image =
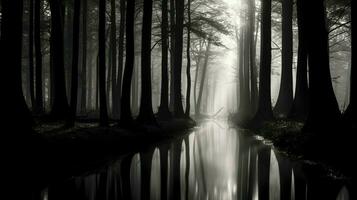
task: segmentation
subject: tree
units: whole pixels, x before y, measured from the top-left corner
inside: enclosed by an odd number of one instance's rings
[[[162,50],[161,77],[162,75],[161,82],[161,92],[160,105],[158,113],[159,118],[163,119],[167,119],[171,117],[171,114],[169,110],[169,106],[168,102],[169,98],[168,94],[169,90],[168,66],[168,13],[168,2],[167,0],[163,0],[162,3],[162,15],[161,34]]]
[[[200,87],[197,101],[196,110],[196,116],[200,116],[201,114],[200,112],[202,100],[203,90],[203,88],[205,84],[206,76],[208,65],[211,48],[212,41],[210,36],[208,39],[208,43],[207,43],[205,55],[203,67],[202,71]]]
[[[186,107],[185,116],[189,118],[190,114],[190,107],[191,101],[190,103],[191,97],[191,63],[190,48],[191,38],[190,34],[191,30],[190,31],[191,17],[191,0],[188,0],[187,5],[188,3],[187,14],[188,18],[187,31],[187,53],[186,51],[187,57],[187,67],[186,71],[187,79],[187,83],[186,102]]]
[[[174,99],[175,101],[174,83],[175,71],[174,73],[175,63],[175,29],[176,25],[175,18],[176,13],[175,8],[175,0],[170,0],[170,67],[170,101],[169,108],[173,113],[174,111]]]
[[[71,113],[68,121],[68,125],[70,126],[74,126],[76,115],[77,108],[78,88],[78,70],[79,50],[79,35],[80,15],[80,1],[82,0],[74,0],[74,4],[73,25],[73,38],[72,36],[73,41],[72,60],[72,73],[71,78],[72,76],[71,87],[71,96],[70,111]]]
[[[174,116],[180,118],[184,116],[183,106],[182,104],[181,83],[182,59],[183,41],[183,33],[184,5],[184,1],[182,0],[176,0],[175,3],[176,18],[175,31],[175,53],[174,62],[175,60],[174,67]]]
[[[111,75],[111,79],[112,99],[112,113],[113,117],[117,117],[119,115],[118,110],[118,106],[116,93],[117,89],[117,61],[116,63],[117,55],[117,50],[116,46],[117,42],[116,37],[116,5],[115,0],[111,0],[111,20],[110,18],[111,24],[111,32],[110,36],[111,54],[110,53],[111,59],[111,65],[112,70]]]
[[[305,127],[306,130],[319,130],[323,128],[329,128],[334,127],[339,123],[340,113],[338,105],[333,89],[331,79],[329,61],[328,32],[327,32],[325,11],[324,2],[323,0],[317,0],[312,2],[301,1],[301,8],[300,12],[302,12],[306,20],[306,32],[309,67],[309,87],[310,91],[309,100],[309,112]]]
[[[298,58],[297,69],[296,82],[295,97],[293,103],[291,112],[290,117],[300,120],[306,120],[308,113],[308,91],[307,66],[307,51],[306,32],[305,28],[306,20],[303,15],[301,10],[303,9],[301,3],[301,1],[297,1],[297,7],[298,13],[297,11],[298,29]]]
[[[22,92],[21,69],[22,39],[22,24],[23,4],[23,0],[7,0],[1,2],[2,6],[2,17],[0,47],[1,77],[3,91],[5,95],[3,99],[5,107],[3,114],[5,121],[4,125],[14,131],[13,133],[20,134],[26,133],[21,131],[17,132],[16,130],[30,130],[32,121],[30,112],[27,106]]]
[[[255,120],[260,121],[269,120],[273,119],[273,115],[271,101],[271,87],[270,89],[271,83],[271,0],[262,0],[262,9],[261,32],[261,60],[260,65],[259,88],[259,100],[257,112],[255,116],[253,121]]]
[[[82,84],[81,103],[81,111],[84,112],[87,110],[87,86],[88,88],[87,79],[87,39],[88,41],[87,34],[87,10],[88,4],[87,0],[83,0],[82,5],[82,71],[81,78]]]
[[[280,89],[278,99],[276,105],[274,109],[275,114],[280,118],[286,118],[289,114],[291,110],[293,102],[293,82],[292,73],[293,51],[293,35],[292,28],[293,6],[293,0],[283,0],[282,3],[282,69]]]
[[[99,0],[99,27],[98,31],[99,47],[99,57],[98,55],[99,61],[99,81],[100,111],[100,125],[103,126],[107,126],[108,124],[107,102],[106,93],[106,67],[105,54],[106,48],[105,41],[106,35],[105,37],[106,9],[106,0]]]
[[[355,129],[356,127],[356,118],[357,120],[356,113],[356,104],[355,102],[357,97],[356,96],[356,92],[357,88],[356,83],[357,85],[357,75],[356,77],[357,71],[355,65],[356,62],[353,56],[354,55],[353,50],[353,46],[355,45],[355,41],[357,40],[353,40],[353,38],[352,33],[355,32],[353,26],[354,23],[352,18],[351,31],[352,43],[351,47],[352,49],[351,53],[352,52],[351,58],[352,58],[351,62],[352,62],[351,68],[350,81],[350,102],[348,107],[344,114],[344,119],[347,124],[352,125]],[[353,10],[355,10],[356,3],[352,1],[351,2],[351,14]]]
[[[66,89],[65,74],[64,65],[63,28],[62,8],[61,4],[59,0],[49,0],[51,12],[51,45],[52,61],[51,61],[53,69],[53,101],[51,113],[52,117],[56,119],[64,119],[68,116],[69,112],[68,99],[67,101]]]
[[[141,123],[154,124],[156,123],[155,117],[153,113],[152,104],[152,97],[151,74],[151,43],[152,21],[152,0],[145,0],[144,3],[143,19],[142,38],[141,61],[141,89],[142,93],[141,98],[140,109],[138,119]]]
[[[250,91],[250,97],[252,113],[253,115],[256,111],[258,99],[258,93],[257,76],[256,55],[256,40],[254,36],[255,36],[255,21],[259,21],[255,19],[255,0],[249,0],[248,3],[248,12],[249,30],[249,37],[250,43],[249,47],[250,59],[250,82],[251,86]]]
[[[123,79],[123,83],[121,101],[121,111],[120,115],[121,115],[120,119],[123,126],[128,125],[128,123],[132,123],[132,115],[130,107],[131,83],[133,73],[135,53],[134,44],[134,27],[135,5],[135,0],[127,0],[126,21],[126,59],[124,72]]]
[[[29,39],[29,45],[28,43],[29,51],[29,70],[30,90],[31,104],[32,110],[35,110],[35,106],[36,102],[35,97],[35,89],[34,70],[34,50],[33,52],[34,42],[34,0],[30,0],[29,2],[30,6],[29,11],[29,35],[28,33]]]
[[[36,88],[36,96],[35,113],[43,113],[44,111],[43,99],[42,84],[42,60],[41,39],[41,0],[35,0],[34,9],[34,40],[35,50],[36,68],[35,72],[36,78],[35,82]]]

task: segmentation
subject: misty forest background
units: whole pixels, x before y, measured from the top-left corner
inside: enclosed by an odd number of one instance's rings
[[[289,119],[304,123],[306,130],[316,130],[334,127],[355,127],[355,77],[351,59],[352,39],[351,0],[318,0],[314,1],[300,0],[263,0],[259,1],[251,0],[144,0],[72,0],[1,0],[1,75],[4,82],[3,99],[5,103],[6,125],[21,123],[22,128],[40,124],[47,120],[62,121],[69,127],[74,126],[76,120],[99,120],[100,125],[105,126],[112,122],[118,122],[121,127],[128,127],[136,123],[157,126],[157,121],[178,118],[229,117],[243,126],[255,126],[274,119]]]

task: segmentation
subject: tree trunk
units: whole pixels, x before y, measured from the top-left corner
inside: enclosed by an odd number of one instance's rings
[[[73,34],[72,39],[73,37],[72,62],[72,70],[71,93],[70,114],[69,120],[68,121],[68,125],[70,126],[74,126],[75,122],[77,108],[78,88],[78,70],[79,50],[79,35],[80,15],[80,1],[82,0],[74,0],[74,4],[73,25]]]
[[[202,100],[203,91],[205,83],[206,76],[208,65],[210,53],[211,43],[211,38],[209,38],[208,41],[207,47],[206,49],[205,58],[202,71],[200,87],[197,101],[197,105],[196,107],[197,109],[195,114],[197,115],[195,116],[200,116],[201,113],[200,112]]]
[[[191,14],[191,8],[190,10],[191,4],[191,0],[188,0],[187,5],[188,3],[188,8],[187,13],[188,17],[187,32],[187,69],[186,73],[187,77],[187,82],[186,101],[186,109],[185,114],[188,119],[190,115],[190,108],[191,102],[190,104],[191,96],[191,66],[190,47],[190,42],[191,42],[190,38],[190,34]]]
[[[255,15],[255,0],[250,0],[249,2],[248,0],[249,12],[249,28],[250,48],[249,46],[250,54],[250,77],[251,89],[250,93],[251,103],[251,113],[254,115],[256,111],[258,99],[258,93],[257,76],[256,55],[256,50],[255,31],[255,20],[256,22]]]
[[[309,105],[308,98],[308,92],[307,67],[307,49],[305,23],[304,15],[302,14],[302,10],[301,1],[297,1],[297,8],[298,30],[298,41],[299,39],[298,48],[298,59],[297,68],[295,96],[290,116],[295,119],[305,121],[308,114],[308,103]]]
[[[259,100],[258,109],[254,120],[260,121],[269,120],[273,119],[273,115],[271,101],[271,5],[271,0],[262,0],[262,9],[261,32],[261,60],[260,65],[259,88]]]
[[[160,105],[158,113],[159,118],[163,119],[167,119],[171,117],[171,114],[170,114],[168,102],[169,98],[168,94],[169,90],[169,85],[168,80],[169,82],[168,73],[168,2],[167,0],[163,0],[162,3],[162,24],[161,28],[162,48],[162,56],[161,77],[162,75],[161,84],[161,92]]]
[[[194,100],[195,112],[196,114],[197,106],[197,87],[199,71],[200,68],[201,54],[203,47],[203,43],[201,39],[199,42],[199,50],[196,61],[196,68],[194,84]]]
[[[138,119],[141,123],[150,124],[156,124],[155,116],[154,116],[152,107],[152,103],[151,68],[151,43],[152,21],[152,0],[145,0],[144,3],[143,21],[142,34],[142,38],[141,61],[141,98],[140,109]]]
[[[180,118],[184,116],[183,106],[182,104],[181,83],[182,59],[183,41],[183,32],[184,10],[184,1],[182,0],[179,0],[175,1],[176,18],[175,35],[175,55],[174,59],[175,63],[174,68],[174,116]]]
[[[87,83],[87,8],[88,10],[87,2],[88,4],[87,0],[83,0],[82,5],[82,75],[81,73],[82,80],[81,78],[82,84],[81,103],[81,111],[82,113],[86,112],[87,108],[87,87],[89,86]]]
[[[357,71],[355,68],[355,64],[356,62],[352,54],[351,56],[352,60],[351,61],[351,65],[350,84],[350,102],[348,107],[344,114],[344,118],[345,122],[351,126],[353,126],[354,130],[356,127],[356,118],[357,120],[356,113],[356,107],[355,103],[357,96],[356,98],[357,82],[357,76],[356,78]],[[355,41],[357,41],[353,39],[352,33],[355,32],[353,26],[353,20],[352,20],[351,25],[351,30],[352,46],[351,44],[352,51],[351,51],[353,55],[353,46],[355,46]],[[356,4],[355,2],[351,1],[351,8],[352,12],[355,12],[355,8]],[[351,20],[352,18],[352,16],[351,15]]]
[[[29,46],[28,44],[29,52],[29,73],[30,91],[31,107],[34,112],[35,109],[36,102],[35,95],[35,90],[34,63],[34,50],[33,52],[34,41],[34,0],[30,0],[29,3],[29,37]]]
[[[41,23],[40,25],[41,19],[41,0],[35,0],[34,11],[34,32],[35,48],[36,68],[36,72],[35,70],[36,76],[36,81],[35,79],[36,85],[36,98],[35,113],[40,114],[44,112],[43,94],[42,89],[42,60],[41,39]]]
[[[302,10],[306,20],[306,29],[307,43],[309,67],[309,86],[310,90],[309,103],[309,112],[305,128],[307,130],[320,130],[323,128],[329,130],[328,128],[333,128],[339,123],[340,113],[338,105],[333,89],[331,80],[329,60],[328,34],[326,24],[326,20],[324,2],[323,0],[316,0],[310,2],[302,1]]]
[[[112,99],[112,114],[115,119],[119,116],[118,109],[117,109],[119,106],[117,100],[117,74],[117,65],[116,58],[117,60],[116,38],[116,11],[115,0],[111,0],[111,43],[110,41],[111,47],[111,66],[112,64],[111,71],[111,79]]]
[[[293,102],[293,79],[292,74],[293,52],[293,33],[292,29],[293,7],[293,0],[283,0],[282,3],[282,66],[282,70],[280,88],[278,99],[274,111],[275,115],[279,118],[287,118],[291,110]]]
[[[4,101],[5,108],[1,114],[6,117],[4,125],[12,130],[31,130],[31,117],[30,112],[26,104],[22,91],[21,70],[22,36],[23,0],[8,0],[6,1],[2,1],[2,17],[0,47],[1,76],[3,92],[6,94],[3,99]],[[22,134],[29,132],[16,131],[12,133]]]
[[[99,31],[98,35],[99,43],[99,92],[100,100],[99,98],[100,108],[100,125],[103,126],[107,126],[108,124],[107,102],[106,85],[106,67],[105,54],[106,52],[105,35],[106,11],[106,0],[99,0]]]
[[[170,43],[170,66],[171,66],[170,73],[170,102],[169,107],[170,111],[174,112],[174,100],[175,98],[174,93],[175,95],[174,88],[174,80],[175,56],[175,13],[175,2],[174,0],[170,0]]]
[[[120,119],[121,121],[121,125],[127,125],[132,122],[132,115],[130,107],[131,83],[134,65],[134,58],[135,54],[134,43],[134,27],[135,5],[135,0],[127,0],[126,24],[126,60],[123,79],[123,83],[121,101],[121,115]]]
[[[51,113],[52,117],[56,119],[65,119],[69,113],[69,109],[66,91],[65,70],[64,65],[63,34],[63,20],[62,13],[61,9],[62,7],[59,0],[50,0],[51,18],[51,44],[53,49],[52,53],[55,54],[52,56],[53,74],[54,72],[53,79],[54,77],[53,84],[53,103]]]

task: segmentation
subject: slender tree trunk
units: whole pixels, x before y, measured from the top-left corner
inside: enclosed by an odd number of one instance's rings
[[[81,111],[82,113],[86,112],[87,108],[87,87],[89,86],[87,83],[87,14],[88,4],[87,0],[83,0],[82,5],[82,76],[81,74],[82,80],[82,84],[81,103]]]
[[[126,21],[126,60],[123,79],[123,83],[121,101],[121,115],[120,119],[121,121],[121,125],[127,125],[132,122],[132,115],[130,107],[131,83],[134,65],[135,54],[134,43],[134,27],[135,5],[135,0],[127,0]]]
[[[337,101],[333,89],[331,80],[329,58],[328,35],[326,24],[326,20],[324,2],[323,0],[316,0],[312,2],[302,1],[302,8],[306,21],[306,29],[307,43],[309,67],[309,86],[310,90],[309,103],[309,112],[305,127],[306,130],[320,130],[323,128],[335,128],[339,121],[340,117],[340,113]]]
[[[152,103],[151,68],[151,43],[152,21],[152,0],[145,0],[144,3],[143,21],[142,34],[142,39],[141,62],[141,98],[140,109],[138,119],[141,123],[155,124],[156,122],[152,107]]]
[[[352,53],[351,58],[352,58],[351,62],[350,85],[350,102],[348,107],[344,114],[344,119],[346,123],[350,125],[355,129],[356,129],[356,124],[357,119],[356,112],[356,104],[355,102],[357,97],[356,96],[356,92],[357,88],[356,83],[357,85],[357,75],[356,77],[357,71],[355,65],[356,62],[353,56],[354,54],[353,50],[355,45],[355,39],[353,39],[352,33],[355,32],[354,29],[354,21],[352,20],[351,25],[351,33],[352,45],[351,43]],[[356,2],[351,0],[351,14],[357,10],[355,10]],[[351,15],[351,19],[354,19],[353,18]]]
[[[188,18],[187,31],[187,69],[186,73],[187,77],[187,82],[186,101],[186,109],[185,114],[189,119],[190,113],[190,108],[191,102],[190,104],[191,96],[191,63],[190,48],[190,44],[191,40],[190,36],[191,26],[190,28],[191,20],[191,0],[188,0],[187,4],[188,4],[187,14]]]
[[[35,89],[34,62],[34,53],[33,49],[34,45],[34,6],[34,0],[30,0],[29,3],[29,46],[29,73],[30,91],[31,107],[34,112],[35,108],[36,102],[35,93]]]
[[[200,40],[199,45],[199,50],[196,61],[196,70],[194,84],[194,100],[195,112],[196,114],[197,106],[197,87],[199,71],[200,68],[201,54],[203,48],[203,44],[202,40]]]
[[[175,63],[174,68],[174,113],[175,117],[179,117],[180,118],[184,116],[183,106],[182,104],[181,83],[182,59],[183,41],[183,32],[184,10],[184,1],[182,0],[179,0],[175,1],[176,18],[175,35],[175,55],[174,59]]]
[[[6,109],[2,110],[2,115],[6,117],[4,122],[5,128],[10,128],[17,134],[9,134],[13,137],[19,134],[26,134],[29,132],[17,131],[18,130],[30,130],[32,122],[30,112],[27,106],[23,95],[22,88],[21,72],[22,34],[23,0],[9,0],[1,2],[2,6],[2,17],[0,47],[1,77],[2,88],[5,95],[2,99]]]
[[[80,1],[82,0],[74,0],[74,5],[73,26],[73,34],[72,39],[73,37],[72,62],[72,70],[71,93],[70,114],[69,120],[68,121],[68,125],[70,126],[74,126],[75,122],[77,108],[78,90],[78,70],[79,50],[79,35],[80,15]]]
[[[174,111],[174,98],[175,100],[174,93],[175,95],[174,88],[174,80],[175,74],[174,76],[175,60],[175,23],[175,0],[170,0],[170,43],[170,63],[171,67],[170,76],[170,103],[169,108],[173,113]]]
[[[117,52],[116,46],[117,42],[116,37],[116,9],[115,0],[111,0],[111,48],[111,63],[112,67],[111,74],[111,79],[112,99],[112,114],[115,119],[119,116],[118,109],[119,105],[117,101],[117,74],[117,61],[116,63],[117,55],[116,56]]]
[[[245,35],[242,27],[239,34],[239,38],[237,35],[237,44],[239,44],[238,59],[238,65],[239,69],[238,69],[239,89],[239,98],[238,113],[239,115],[242,119],[245,118],[247,112],[246,111],[246,97],[247,99],[246,92],[243,90],[245,89],[244,84],[245,86],[244,75],[244,37]],[[239,32],[235,33],[238,34],[238,33]]]
[[[52,53],[54,54],[52,58],[53,72],[54,73],[53,78],[53,85],[54,83],[53,90],[53,103],[51,113],[52,117],[58,119],[64,119],[68,116],[69,112],[69,108],[66,91],[65,70],[64,66],[63,33],[63,19],[62,15],[63,13],[61,10],[62,7],[59,0],[50,0],[51,18],[51,44],[53,49]]]
[[[278,99],[274,111],[275,115],[279,118],[287,118],[291,110],[293,102],[293,79],[292,74],[293,52],[293,33],[292,29],[293,7],[293,0],[283,0],[282,3],[282,65],[282,69],[280,89]]]
[[[201,114],[200,112],[202,100],[203,91],[205,84],[206,76],[208,65],[210,53],[211,43],[211,38],[209,38],[208,41],[207,47],[206,49],[205,58],[202,71],[200,87],[198,96],[197,105],[196,116],[200,116]]]
[[[41,19],[41,0],[35,0],[34,11],[34,32],[35,48],[36,68],[36,97],[35,113],[40,114],[44,112],[43,94],[42,89],[42,60],[41,39],[41,23],[40,25]]]
[[[99,0],[99,32],[98,36],[99,40],[99,92],[100,100],[99,98],[100,106],[100,125],[103,126],[107,126],[108,124],[107,102],[106,85],[106,68],[105,53],[106,49],[105,40],[105,34],[106,12],[106,0]]]
[[[298,56],[296,84],[295,97],[293,102],[293,106],[290,115],[290,117],[300,120],[305,121],[308,114],[308,103],[309,105],[308,98],[309,100],[308,93],[307,67],[307,46],[305,24],[306,23],[302,11],[303,7],[301,5],[301,1],[297,1],[297,8],[298,30],[298,41],[299,39],[298,48]]]
[[[118,49],[118,59],[117,76],[115,90],[113,94],[114,94],[115,99],[113,99],[116,106],[114,107],[114,111],[119,117],[121,112],[120,106],[121,107],[122,84],[122,83],[124,54],[124,38],[126,9],[125,0],[120,0],[120,23],[119,28]]]
[[[251,101],[251,114],[255,114],[257,106],[258,96],[257,74],[256,57],[256,50],[255,31],[255,20],[256,22],[255,15],[255,0],[250,0],[249,2],[248,0],[249,12],[249,23],[250,21],[249,28],[249,32],[250,44],[249,48],[250,52],[250,75],[251,91],[250,95]]]
[[[168,65],[168,0],[163,0],[162,3],[162,25],[161,29],[162,47],[162,60],[161,71],[162,75],[161,84],[161,92],[160,105],[158,113],[158,116],[162,119],[167,119],[171,117],[171,114],[170,114],[168,102],[169,98],[168,94],[169,90]]]
[[[261,32],[261,60],[260,65],[259,88],[259,100],[258,109],[254,120],[259,121],[269,120],[273,119],[273,115],[271,101],[271,9],[272,5],[271,4],[271,0],[262,0],[262,9]]]

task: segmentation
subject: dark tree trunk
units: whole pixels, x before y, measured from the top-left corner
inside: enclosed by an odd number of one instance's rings
[[[22,88],[21,72],[22,34],[23,0],[8,0],[1,2],[2,6],[2,16],[0,48],[1,76],[2,86],[4,94],[6,94],[2,100],[4,100],[5,109],[2,112],[5,120],[4,125],[12,130],[17,134],[24,134],[28,132],[18,131],[20,132],[14,131],[20,129],[23,130],[31,130],[31,117],[29,109],[28,109],[23,95]]]
[[[351,59],[352,64],[351,65],[350,84],[350,102],[348,107],[344,114],[344,121],[349,125],[356,129],[357,120],[356,111],[356,103],[355,103],[357,96],[356,98],[357,82],[357,71],[355,68],[355,64],[356,62],[353,56],[354,55],[353,50],[353,46],[355,46],[355,41],[357,41],[353,39],[352,33],[355,32],[353,24],[354,24],[353,20],[352,19],[351,25],[351,29],[352,45],[351,44],[352,51],[351,51],[353,55],[351,55],[352,61]],[[351,8],[352,12],[351,13],[355,12],[355,10],[356,2],[351,1]],[[352,15],[351,18],[353,19]]]
[[[279,118],[287,118],[291,110],[293,101],[293,79],[292,74],[293,52],[293,33],[292,29],[293,5],[293,0],[283,0],[282,3],[282,66],[282,70],[280,88],[278,99],[274,111],[275,115]]]
[[[271,5],[271,0],[262,0],[262,9],[261,32],[261,60],[260,65],[259,88],[259,100],[258,109],[254,120],[259,121],[269,120],[273,119],[273,115],[271,101]]]
[[[69,108],[66,91],[65,71],[64,66],[64,51],[63,46],[64,42],[63,37],[63,20],[61,8],[62,8],[61,4],[59,0],[50,0],[51,18],[51,48],[53,49],[52,53],[54,54],[52,57],[53,73],[53,103],[51,113],[52,117],[58,119],[64,119],[68,116],[69,112]]]
[[[305,28],[306,20],[304,17],[301,2],[302,1],[297,1],[296,6],[297,4],[297,9],[298,31],[298,41],[299,39],[298,48],[298,57],[296,81],[296,87],[295,96],[290,116],[295,119],[305,121],[307,117],[308,113],[308,92],[307,67],[307,49],[306,32]]]
[[[187,4],[188,4],[187,14],[188,18],[187,31],[187,68],[186,72],[187,78],[187,82],[186,101],[186,106],[185,115],[188,119],[190,115],[190,110],[191,90],[191,65],[190,48],[190,44],[191,40],[190,36],[191,26],[190,28],[191,20],[191,0],[188,0]]]
[[[174,80],[175,74],[174,76],[175,62],[175,23],[175,0],[170,0],[170,43],[170,67],[171,65],[170,74],[170,101],[169,108],[173,113],[174,111],[174,100],[175,98],[174,93],[175,95],[174,88]]]
[[[113,96],[114,94],[115,99],[114,99],[113,106],[115,103],[114,112],[119,116],[121,112],[121,103],[122,87],[122,83],[124,54],[124,43],[125,19],[126,11],[125,0],[120,0],[120,23],[119,28],[118,49],[118,59],[117,76],[115,90]]]
[[[338,124],[340,117],[340,113],[337,101],[333,89],[331,79],[329,61],[328,32],[327,32],[325,11],[324,2],[323,0],[316,0],[314,1],[301,1],[302,5],[302,10],[306,20],[306,29],[307,43],[309,67],[309,86],[310,90],[309,103],[309,112],[305,128],[307,130],[319,130],[327,128],[333,128]]]
[[[194,84],[194,98],[195,114],[197,111],[197,88],[198,78],[200,66],[201,58],[201,54],[203,47],[204,42],[201,41],[203,40],[200,40],[199,45],[199,52],[197,56],[196,63],[196,68]]]
[[[80,15],[80,1],[82,0],[74,0],[74,4],[73,25],[73,34],[72,39],[73,37],[72,62],[72,68],[71,93],[70,114],[69,120],[68,121],[68,125],[70,126],[74,126],[76,115],[77,108],[78,90],[78,70],[79,50],[79,35]]]
[[[203,92],[205,84],[206,76],[208,65],[210,53],[211,43],[211,37],[210,39],[209,37],[208,42],[206,49],[205,58],[202,71],[200,86],[198,97],[197,101],[196,112],[195,111],[196,116],[200,116],[201,114],[200,112],[202,100]]]
[[[42,60],[41,39],[41,23],[40,25],[41,19],[41,0],[35,0],[34,11],[34,32],[35,48],[36,68],[36,72],[35,70],[36,78],[36,82],[35,80],[36,86],[36,98],[35,113],[40,114],[44,112],[43,94],[42,89]]]
[[[106,0],[99,0],[99,31],[98,35],[99,43],[99,92],[100,114],[100,125],[103,126],[107,126],[108,124],[107,102],[106,87],[106,60],[105,53],[106,49],[105,40],[106,36],[105,38],[106,9]]]
[[[34,45],[34,6],[34,0],[30,0],[29,3],[29,37],[29,42],[28,46],[29,50],[29,73],[30,91],[31,107],[34,112],[35,109],[36,100],[35,95],[35,90],[34,63],[34,53],[33,49]]]
[[[118,105],[116,92],[117,90],[117,65],[116,58],[117,60],[116,37],[116,11],[115,0],[111,0],[111,39],[110,37],[111,43],[110,41],[111,47],[111,73],[111,79],[112,99],[112,114],[114,118],[117,118],[119,114],[117,109],[119,105]]]
[[[183,106],[182,104],[181,83],[182,59],[183,41],[183,32],[184,10],[184,1],[182,0],[176,0],[175,3],[176,16],[175,37],[175,53],[174,62],[175,60],[174,67],[174,116],[180,118],[184,116]]]
[[[163,119],[167,119],[171,117],[171,114],[170,114],[168,102],[169,98],[168,94],[169,90],[168,65],[168,0],[163,0],[162,3],[162,25],[161,29],[162,47],[162,63],[161,69],[162,67],[161,74],[162,72],[161,87],[161,92],[160,105],[158,113],[159,118]]]
[[[245,91],[245,83],[244,79],[247,77],[244,77],[244,67],[245,69],[244,62],[244,46],[245,48],[244,41],[244,37],[245,35],[243,27],[242,27],[239,34],[239,38],[237,35],[237,44],[239,44],[239,49],[237,57],[238,57],[238,65],[239,69],[238,69],[239,89],[239,98],[238,113],[241,119],[246,119],[247,111],[246,112],[246,108],[247,102],[246,104],[247,98],[247,91]],[[239,32],[235,33],[238,34],[238,33]]]
[[[87,84],[87,10],[88,4],[87,0],[83,0],[82,5],[82,76],[81,74],[82,80],[82,84],[81,103],[81,111],[82,113],[86,112],[87,108],[87,87],[90,87],[90,84]],[[88,89],[91,90],[91,88]]]
[[[152,97],[151,74],[151,42],[152,20],[152,0],[145,0],[144,3],[143,19],[142,36],[141,62],[141,98],[140,109],[138,119],[141,123],[150,124],[155,124],[156,122],[152,107]]]
[[[135,50],[134,47],[134,27],[135,5],[135,0],[127,0],[126,21],[126,60],[123,78],[123,83],[121,101],[121,115],[120,119],[121,121],[121,125],[127,125],[132,122],[132,115],[130,107],[130,103],[131,97],[130,99],[131,91],[131,82],[133,73],[134,63]]]

